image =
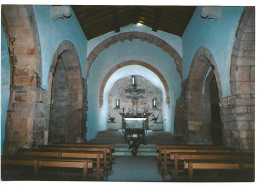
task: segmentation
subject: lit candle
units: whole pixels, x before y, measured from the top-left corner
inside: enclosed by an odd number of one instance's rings
[[[154,98],[153,102],[153,106],[157,105],[156,104],[156,100]]]

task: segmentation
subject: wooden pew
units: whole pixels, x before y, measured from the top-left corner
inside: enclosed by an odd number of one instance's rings
[[[254,158],[254,154],[243,153],[225,152],[195,152],[193,153],[189,152],[182,152],[180,153],[176,152],[170,154],[170,159],[173,160],[174,160],[174,169],[173,174],[174,172],[174,177],[178,178],[179,168],[179,161],[190,160],[206,160],[204,159],[213,160],[253,160]]]
[[[195,148],[193,147],[200,148],[220,148],[222,147],[211,145],[158,145],[156,146],[158,153],[160,149],[167,148]]]
[[[158,157],[159,162],[161,162],[162,156],[162,150],[167,149],[194,149],[194,148],[199,149],[222,149],[222,148],[218,146],[208,145],[157,145],[157,151],[159,154],[159,159]]]
[[[45,145],[43,146],[39,146],[39,149],[47,150],[51,150],[68,151],[84,151],[88,152],[89,151],[102,151],[104,155],[104,167],[107,169],[109,169],[107,165],[108,162],[110,166],[111,169],[112,167],[112,159],[110,156],[108,160],[107,159],[107,155],[110,155],[111,151],[110,148],[98,147],[87,147],[75,146],[77,147],[71,146],[57,146],[49,145]]]
[[[91,144],[75,143],[57,143],[55,144],[54,145],[54,146],[58,146],[73,147],[96,147],[109,148],[109,161],[110,159],[112,164],[113,156],[112,158],[112,154],[114,151],[114,145],[112,144]]]
[[[87,179],[88,169],[91,169],[93,166],[93,164],[91,160],[87,160],[81,161],[82,160],[77,160],[71,161],[73,160],[68,161],[59,159],[49,159],[45,160],[44,158],[32,159],[27,159],[7,158],[2,158],[1,162],[2,162],[3,165],[11,165],[28,166],[32,166],[33,168],[34,173],[34,177],[37,178],[38,174],[39,167],[50,167],[69,168],[79,168],[83,169],[83,179]]]
[[[166,165],[170,164],[170,153],[183,152],[230,152],[230,150],[228,149],[218,149],[214,147],[215,148],[199,148],[195,147],[183,148],[176,147],[178,148],[164,148],[160,149],[159,155],[164,155],[158,158],[160,158],[158,164],[159,171],[160,170],[162,166],[163,173],[163,177],[165,181],[166,180],[168,168],[168,166]],[[162,159],[163,156],[163,161]]]
[[[196,169],[205,169],[210,170],[208,169],[223,170],[229,170],[234,169],[239,170],[250,169],[254,169],[254,164],[252,161],[246,162],[248,161],[232,160],[185,160],[184,163],[184,168],[189,170],[188,171],[190,180],[194,179],[193,178],[193,170]]]
[[[100,158],[101,159],[105,158],[104,157],[104,153],[101,151],[94,151],[84,152],[80,152],[61,150],[56,150],[58,151],[53,150],[49,150],[31,149],[20,149],[18,154],[24,158],[34,158],[41,157],[39,158],[45,157],[52,158],[69,159],[80,160],[86,159],[90,159],[94,161],[94,164],[96,161],[96,168],[94,168],[92,169],[97,171],[97,180],[100,180],[101,164]]]
[[[105,147],[103,146],[107,147],[111,147],[109,148],[114,149],[114,145],[112,144],[91,144],[77,143],[56,143],[53,145],[58,146],[75,146],[73,147],[78,146],[90,146],[101,147]]]

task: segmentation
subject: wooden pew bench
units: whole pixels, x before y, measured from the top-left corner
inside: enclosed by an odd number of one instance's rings
[[[112,155],[112,154],[114,151],[114,145],[112,144],[91,144],[75,143],[56,143],[58,144],[54,144],[54,146],[59,146],[59,147],[63,146],[68,147],[80,147],[78,148],[85,147],[93,147],[108,148],[109,160],[111,161],[111,165],[112,167],[112,162],[114,159]]]
[[[68,168],[79,168],[83,169],[83,175],[82,173],[83,179],[87,179],[88,173],[88,169],[92,169],[93,168],[93,164],[91,160],[71,160],[51,159],[47,159],[41,158],[35,159],[37,158],[31,159],[27,159],[9,158],[2,158],[2,160],[1,161],[3,166],[7,165],[20,166],[32,166],[33,168],[34,177],[36,180],[39,172],[39,168],[42,167],[49,167]]]
[[[235,170],[239,170],[243,171],[247,169],[254,169],[254,162],[251,161],[247,162],[249,161],[230,160],[185,160],[184,163],[184,168],[189,170],[188,171],[188,172],[190,180],[194,179],[193,178],[193,170]]]
[[[179,148],[164,148],[160,149],[159,156],[158,167],[159,173],[162,173],[163,177],[164,181],[165,180],[167,176],[167,172],[170,172],[171,168],[174,167],[174,163],[171,159],[170,161],[170,153],[191,152],[226,152],[230,152],[230,150],[228,149],[218,149],[214,147],[215,148],[199,148],[195,147],[185,148],[181,148],[177,147]],[[170,170],[169,168],[170,166]]]
[[[43,150],[49,150],[66,151],[84,152],[95,151],[102,151],[104,155],[104,166],[106,170],[112,169],[112,161],[111,152],[110,148],[96,147],[87,147],[75,146],[77,147],[71,146],[58,146],[46,145],[44,146],[38,146],[40,147],[37,149]]]
[[[177,178],[180,171],[179,168],[180,168],[180,164],[183,164],[183,161],[186,160],[229,160],[254,160],[254,154],[250,153],[243,153],[225,152],[185,152],[187,153],[183,152],[180,153],[176,152],[170,154],[170,159],[174,161],[174,168],[173,173],[175,178]],[[182,161],[182,163],[179,162]],[[183,170],[184,169],[180,170],[183,171]]]
[[[88,160],[92,160],[93,162],[93,171],[97,172],[97,180],[100,180],[100,173],[105,171],[103,167],[101,169],[101,159],[105,158],[104,157],[104,153],[101,151],[94,151],[82,152],[76,151],[78,152],[73,151],[59,150],[49,150],[31,149],[20,149],[19,151],[19,155],[23,158],[32,158],[30,159],[37,158],[44,158],[42,157],[49,158],[53,158],[68,159],[79,160],[84,161],[85,159]]]

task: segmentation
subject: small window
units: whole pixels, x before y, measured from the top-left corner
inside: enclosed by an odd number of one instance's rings
[[[120,100],[118,98],[116,101],[116,107],[114,108],[120,108]]]
[[[155,99],[153,99],[152,103],[152,107],[155,108],[157,107],[157,100]]]
[[[131,80],[131,84],[132,86],[136,86],[136,77],[134,76],[132,76]]]

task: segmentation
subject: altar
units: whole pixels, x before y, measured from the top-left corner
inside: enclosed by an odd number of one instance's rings
[[[125,137],[126,143],[127,141],[129,145],[129,149],[131,149],[132,148],[136,155],[137,152],[138,146],[138,145],[142,144],[146,144],[145,138],[149,124],[149,120],[148,117],[152,114],[150,113],[137,113],[133,114],[129,113],[119,113],[122,117],[122,132]]]

